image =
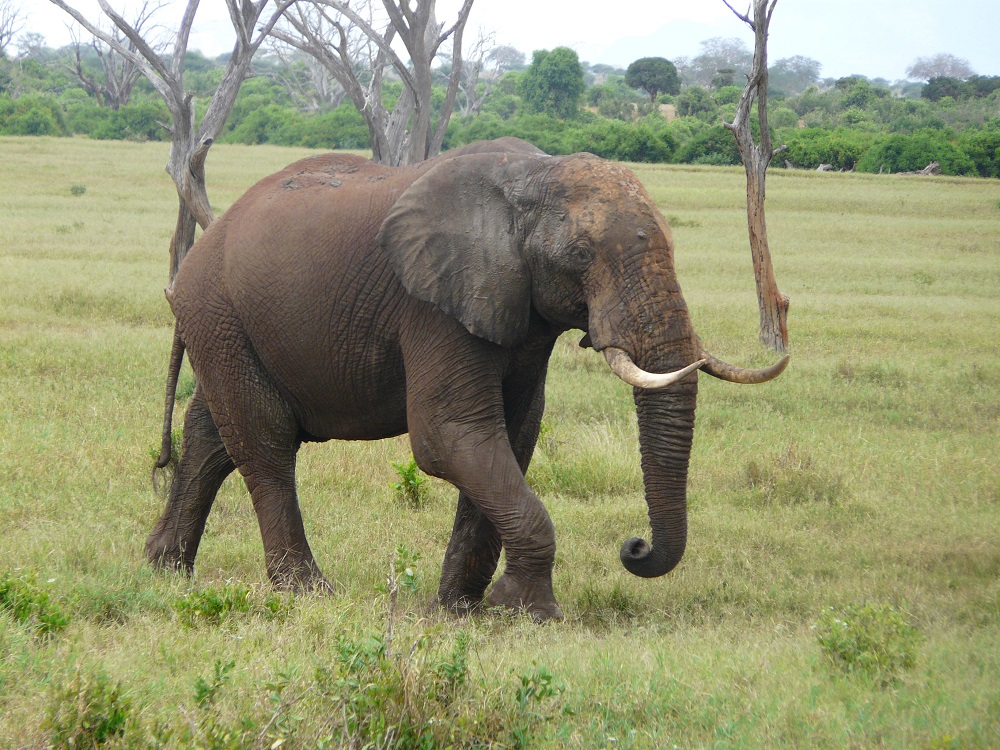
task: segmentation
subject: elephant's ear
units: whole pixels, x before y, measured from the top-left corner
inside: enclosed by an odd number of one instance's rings
[[[526,335],[530,316],[531,290],[528,269],[521,252],[522,231],[514,196],[530,161],[541,157],[532,155],[491,153],[468,155],[446,160],[415,181],[399,198],[382,225],[378,240],[389,256],[394,270],[409,293],[458,319],[471,333],[505,347],[516,344]]]

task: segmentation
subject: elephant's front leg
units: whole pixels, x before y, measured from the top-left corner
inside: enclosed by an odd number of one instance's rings
[[[443,607],[459,611],[470,611],[481,603],[496,570],[502,546],[500,536],[495,527],[465,493],[460,492],[453,531],[444,560],[438,598]],[[552,346],[550,344],[521,361],[515,362],[514,374],[506,379],[503,386],[506,425],[509,441],[522,474],[526,474],[536,444],[544,408],[545,371]]]
[[[456,563],[470,594],[482,584],[485,573],[495,565],[495,543],[472,569],[462,571],[472,544],[493,537],[489,526],[472,511],[476,510],[495,531],[506,553],[506,570],[493,587],[487,602],[492,605],[527,611],[539,621],[563,616],[552,591],[552,571],[555,553],[555,530],[545,509],[526,481],[507,434],[502,386],[506,355],[500,348],[462,332],[449,343],[454,347],[446,361],[451,367],[444,373],[440,362],[421,355],[407,361],[408,422],[414,454],[423,471],[453,483],[473,507],[461,509],[457,524],[459,534],[473,533],[451,545],[442,584],[448,587],[448,562]]]

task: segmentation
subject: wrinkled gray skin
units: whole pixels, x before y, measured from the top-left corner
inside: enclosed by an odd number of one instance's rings
[[[504,548],[507,566],[490,591],[487,603],[527,611],[539,620],[562,616],[551,587],[556,537],[551,519],[524,477],[539,433],[548,360],[557,336],[569,329],[583,329],[594,349],[621,348],[645,371],[669,372],[694,362],[702,353],[674,272],[672,239],[667,224],[636,177],[621,166],[586,154],[552,158],[515,139],[473,145],[412,167],[389,168],[349,155],[331,154],[305,159],[256,184],[204,233],[185,259],[168,295],[178,323],[167,398],[168,415],[181,356],[185,347],[199,383],[186,413],[181,454],[165,511],[147,541],[147,555],[156,565],[192,570],[207,516],[222,480],[236,468],[245,479],[261,529],[269,578],[278,586],[309,588],[327,585],[306,541],[295,488],[295,455],[302,441],[380,439],[408,432],[419,468],[460,490],[453,532],[444,560],[438,600],[447,608],[466,610],[481,604]],[[635,389],[641,456],[653,544],[632,538],[622,547],[622,562],[636,576],[662,576],[680,561],[686,542],[686,484],[697,388],[696,371],[665,391]]]

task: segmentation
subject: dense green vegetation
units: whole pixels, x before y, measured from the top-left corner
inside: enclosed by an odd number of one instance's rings
[[[572,49],[536,50],[530,65],[507,71],[491,88],[473,117],[453,116],[444,147],[459,145],[481,138],[512,135],[524,138],[553,154],[587,150],[607,158],[651,163],[738,164],[741,159],[721,123],[731,121],[741,89],[733,84],[740,76],[732,69],[719,70],[708,87],[692,83],[679,90],[675,67],[663,58],[638,59],[628,71],[580,63]],[[776,144],[789,146],[777,163],[812,169],[826,163],[835,169],[874,172],[916,171],[936,160],[944,174],[1000,177],[1000,76],[937,77],[925,85],[895,85],[856,76],[838,80],[818,80],[819,64],[804,58],[775,62],[769,116]],[[140,80],[130,101],[117,109],[102,106],[60,62],[70,52],[39,47],[21,58],[0,60],[0,135],[86,135],[96,139],[165,140],[170,136],[161,124],[170,121],[165,105],[146,83]],[[244,84],[221,142],[358,149],[369,147],[369,133],[361,114],[349,103],[318,105],[292,93],[306,81],[302,62],[287,64],[264,54],[254,63],[256,76]],[[207,101],[221,76],[221,62],[192,52],[188,57],[186,79],[196,97]],[[399,81],[386,81],[388,102],[400,92]],[[102,77],[92,53],[85,61],[93,78]],[[435,106],[444,99],[443,85],[435,92]],[[641,88],[644,80],[653,92]]]
[[[547,384],[547,410],[529,478],[551,512],[559,538],[554,585],[567,619],[544,626],[495,614],[454,621],[429,608],[452,522],[456,493],[438,480],[410,477],[408,440],[306,445],[298,456],[299,490],[312,549],[337,589],[335,596],[291,598],[268,589],[256,519],[241,480],[227,479],[208,523],[194,580],[154,573],[143,559],[143,543],[163,504],[148,479],[159,436],[172,318],[162,292],[176,210],[176,190],[163,169],[168,145],[44,137],[3,137],[0,171],[5,236],[0,255],[0,746],[24,748],[612,747],[631,748],[990,748],[1000,734],[1000,472],[995,456],[1000,433],[1000,306],[1000,181],[772,171],[768,183],[770,241],[781,289],[791,296],[792,365],[779,380],[760,386],[738,386],[702,377],[690,481],[689,548],[679,568],[662,579],[640,580],[622,570],[616,554],[622,540],[647,529],[631,390],[611,375],[599,354],[576,347],[579,332],[558,343]],[[635,169],[674,228],[677,270],[698,332],[715,354],[755,367],[773,360],[756,345],[757,310],[746,244],[745,182],[742,168],[636,164]],[[221,144],[210,154],[213,201],[221,212],[255,180],[310,152],[301,149]],[[419,504],[401,497],[400,481],[418,486]],[[183,375],[178,417],[191,393],[189,373]]]

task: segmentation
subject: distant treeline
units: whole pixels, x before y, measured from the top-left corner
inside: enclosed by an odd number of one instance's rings
[[[776,164],[812,169],[826,163],[835,169],[874,172],[916,171],[938,161],[944,174],[1000,177],[1000,77],[974,76],[966,80],[938,78],[921,87],[894,90],[886,83],[855,76],[834,81],[815,81],[796,92],[772,89],[769,112],[775,143],[787,146]],[[519,81],[531,68],[506,72],[483,97],[473,116],[453,115],[444,145],[446,149],[476,140],[510,135],[524,138],[553,155],[585,151],[620,161],[728,165],[741,163],[734,139],[722,123],[731,120],[742,88],[732,85],[686,86],[676,95],[661,95],[654,100],[626,85],[624,71],[598,66],[587,71],[587,86],[569,115],[526,106]],[[107,107],[58,61],[59,51],[43,50],[30,59],[0,61],[0,135],[83,135],[98,139],[169,140],[167,108],[148,84],[140,79],[127,103]],[[346,98],[345,103],[304,106],[274,62],[265,59],[243,87],[220,142],[354,149],[369,148],[369,132],[363,117]],[[222,71],[221,63],[192,53],[186,77],[196,96],[207,101]],[[389,99],[402,88],[397,81],[386,81]]]

